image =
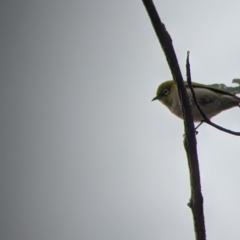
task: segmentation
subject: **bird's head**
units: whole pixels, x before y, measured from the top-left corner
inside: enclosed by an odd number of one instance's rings
[[[175,87],[174,81],[172,80],[168,80],[170,81],[166,81],[159,86],[157,90],[156,95],[152,100],[153,101],[158,100],[164,104],[164,105],[169,106],[170,102],[172,98],[172,95],[174,91]]]

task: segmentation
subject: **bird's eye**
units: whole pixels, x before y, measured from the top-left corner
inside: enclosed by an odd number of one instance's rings
[[[162,93],[164,94],[162,95],[166,95],[165,96],[169,94],[169,90],[168,89],[164,89]]]

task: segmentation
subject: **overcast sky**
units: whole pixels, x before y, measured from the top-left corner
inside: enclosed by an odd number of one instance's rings
[[[0,14],[1,43],[0,100],[1,121],[0,128],[0,185],[1,191],[0,238],[4,240],[146,240],[165,240],[194,239],[192,215],[187,205],[190,196],[188,167],[183,146],[183,123],[158,102],[151,102],[160,83],[172,77],[142,1],[44,0],[1,1]],[[171,36],[184,77],[186,53],[190,51],[192,79],[197,82],[231,84],[232,79],[240,76],[240,0],[219,1],[159,0],[154,3]],[[240,160],[240,139],[207,126],[202,125],[197,136],[207,235],[208,239],[240,239]],[[240,110],[235,108],[215,116],[214,122],[232,130],[240,131]]]

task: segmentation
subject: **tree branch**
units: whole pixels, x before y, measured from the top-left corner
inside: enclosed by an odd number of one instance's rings
[[[231,130],[224,128],[212,122],[211,121],[205,114],[198,103],[197,100],[195,93],[192,86],[191,77],[190,69],[189,56],[189,51],[187,57],[187,62],[186,66],[187,70],[187,77],[188,87],[190,88],[196,108],[197,108],[203,119],[202,123],[203,122],[204,122],[216,128],[221,131],[237,136],[240,136],[240,132],[231,131]]]
[[[187,95],[182,76],[178,63],[175,52],[173,47],[171,38],[166,29],[164,25],[161,21],[156,10],[152,0],[142,0],[151,21],[156,34],[164,52],[170,69],[175,83],[177,86],[183,114],[184,122],[185,133],[185,137],[184,144],[188,160],[190,174],[191,196],[191,200],[190,204],[193,216],[194,222],[195,235],[197,240],[205,240],[206,238],[204,218],[203,209],[203,199],[201,191],[200,177],[198,159],[197,151],[196,146],[196,141],[194,125],[188,95]]]

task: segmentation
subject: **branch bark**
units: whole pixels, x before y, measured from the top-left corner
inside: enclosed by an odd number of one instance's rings
[[[192,212],[193,216],[194,224],[195,235],[197,240],[205,240],[206,236],[204,219],[203,206],[203,199],[201,191],[200,173],[199,168],[197,151],[196,142],[195,130],[188,96],[183,82],[183,78],[180,70],[175,52],[173,47],[171,38],[167,31],[158,14],[152,0],[142,0],[150,19],[156,34],[161,45],[165,55],[175,83],[177,86],[183,114],[185,134],[184,143],[185,148],[187,156],[190,175],[191,198],[189,206],[191,207]]]

